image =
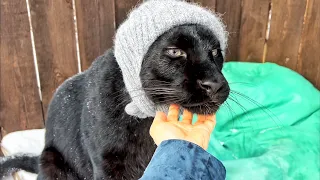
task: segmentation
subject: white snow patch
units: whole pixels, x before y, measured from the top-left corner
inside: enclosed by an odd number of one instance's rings
[[[20,153],[27,154],[40,155],[44,147],[44,143],[45,131],[44,129],[34,129],[36,130],[31,130],[19,131],[7,134],[2,140],[1,145],[1,149],[2,149],[5,156],[9,156],[17,154],[22,154]],[[23,171],[20,171],[16,174],[18,175],[20,180],[36,180],[37,175]],[[9,177],[4,179],[5,180],[13,180],[13,177]]]

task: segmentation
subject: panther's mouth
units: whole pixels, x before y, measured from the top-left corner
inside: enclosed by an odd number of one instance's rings
[[[216,103],[213,102],[208,100],[209,101],[205,101],[196,103],[192,103],[180,104],[181,106],[182,107],[188,110],[193,113],[202,114],[211,114],[216,112],[219,108],[220,104]]]

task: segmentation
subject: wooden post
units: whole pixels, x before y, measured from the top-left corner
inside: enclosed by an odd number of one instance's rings
[[[41,103],[36,79],[35,66],[33,57],[27,8],[26,1],[18,0],[2,0],[0,9],[1,17],[0,29],[1,45],[0,54],[1,52],[0,67],[0,127],[3,135],[3,131],[10,132],[20,130],[36,128],[43,128],[43,117]]]

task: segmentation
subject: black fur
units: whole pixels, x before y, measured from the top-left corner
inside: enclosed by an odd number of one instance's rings
[[[88,70],[65,81],[58,89],[49,107],[46,125],[46,137],[45,148],[40,158],[39,179],[66,179],[70,180],[81,179],[137,179],[141,177],[145,168],[153,155],[156,146],[149,134],[149,129],[153,118],[141,119],[127,115],[123,109],[131,100],[124,86],[121,71],[115,59],[112,48],[103,55],[97,58]],[[216,58],[211,55],[212,49],[220,49],[219,44],[216,38],[204,27],[197,25],[186,25],[173,28],[157,39],[150,48],[144,59],[140,76],[143,83],[143,87],[150,99],[157,104],[168,104],[177,103],[193,112],[205,114],[215,112],[226,99],[229,93],[229,87],[221,72],[223,60],[221,50]],[[222,85],[217,93],[211,94],[200,88],[196,81],[200,79],[213,81]],[[165,54],[168,46],[174,46],[186,52],[187,57],[173,59]]]
[[[25,154],[19,154],[21,155],[17,155],[6,157],[4,157],[0,159],[0,179],[1,179],[6,176],[10,175],[13,173],[23,169],[24,170],[33,173],[38,173],[38,163],[39,165],[38,159],[40,159],[36,156],[32,156]]]
[[[174,103],[179,104],[185,108],[195,113],[206,114],[210,114],[216,112],[219,107],[228,97],[230,89],[226,80],[221,72],[223,63],[223,58],[219,43],[215,36],[207,29],[202,26],[196,25],[184,25],[172,29],[160,37],[150,48],[143,63],[140,77],[142,78],[143,87],[150,99],[157,104],[163,103],[168,104]],[[221,86],[218,92],[207,94],[198,84],[197,80],[206,81],[204,80],[211,81],[220,85]],[[173,59],[165,55],[166,47],[177,47],[187,53],[187,58],[181,57],[182,58]],[[217,57],[212,57],[211,53],[213,49],[218,49],[218,53]]]

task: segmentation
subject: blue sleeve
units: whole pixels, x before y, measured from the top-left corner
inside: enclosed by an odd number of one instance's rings
[[[224,180],[226,175],[225,168],[222,163],[199,146],[190,142],[185,141],[181,140],[168,140],[163,142],[159,145],[143,175],[139,180],[168,180],[166,179],[179,180],[181,179],[186,180]]]

